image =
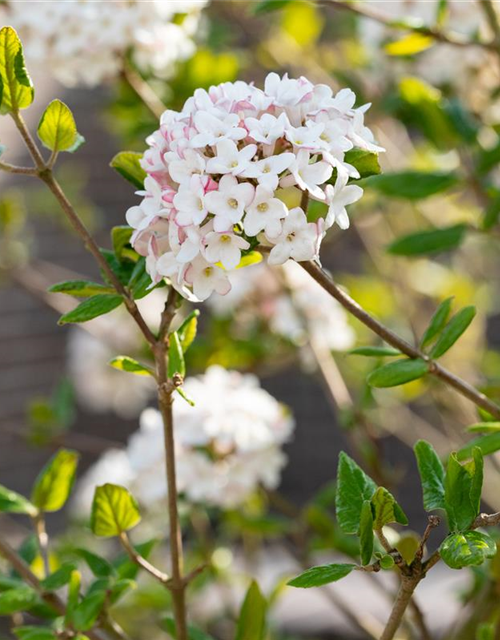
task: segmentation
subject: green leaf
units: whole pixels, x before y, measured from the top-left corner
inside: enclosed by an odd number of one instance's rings
[[[395,563],[394,559],[391,555],[387,554],[383,555],[380,559],[380,567],[384,570],[390,570],[394,567]]]
[[[138,375],[145,376],[154,376],[154,372],[149,366],[143,365],[137,361],[127,356],[117,356],[110,361],[109,364],[116,369]]]
[[[360,538],[360,548],[361,564],[364,566],[370,564],[373,553],[374,542],[373,525],[373,520],[372,507],[370,501],[365,500],[362,506],[360,518],[359,536]]]
[[[344,533],[355,534],[359,531],[361,514],[364,502],[371,499],[377,488],[376,484],[373,481],[345,452],[341,452],[339,456],[339,463],[337,475],[336,512],[338,522],[340,527]]]
[[[452,305],[453,297],[450,297],[441,303],[432,317],[430,322],[423,336],[420,344],[421,348],[424,348],[438,335],[445,325],[449,317]]]
[[[52,512],[57,511],[63,507],[69,496],[74,483],[79,456],[76,452],[68,450],[62,449],[55,454],[41,472],[37,478],[34,485],[32,495],[32,501],[42,512]]]
[[[128,226],[122,226],[116,226],[112,228],[111,235],[112,243],[114,252],[119,261],[123,256],[123,250],[130,244],[130,240],[133,232],[133,229]]]
[[[67,626],[71,625],[74,611],[77,606],[79,602],[81,582],[81,574],[78,570],[74,570],[71,575],[68,587],[68,593],[66,610],[65,621]]]
[[[95,535],[103,537],[119,536],[123,532],[127,531],[137,525],[141,519],[137,503],[135,499],[129,491],[123,487],[109,483],[102,486],[97,487],[95,491],[91,514],[91,528]]]
[[[396,349],[391,347],[379,346],[368,346],[364,347],[360,347],[349,350],[347,353],[351,355],[356,355],[370,357],[384,357],[399,356],[403,355],[400,351]]]
[[[428,371],[428,364],[422,359],[406,359],[389,363],[373,371],[367,378],[367,382],[370,386],[378,388],[384,388],[398,386],[423,377]]]
[[[500,432],[500,422],[481,422],[470,426],[467,429],[467,431],[472,432],[482,432],[480,433],[489,432]]]
[[[142,154],[130,151],[123,151],[114,156],[109,165],[116,170],[121,175],[139,189],[143,189],[144,181],[147,176],[147,174],[141,166],[140,161],[142,157]]]
[[[168,377],[173,378],[177,374],[184,376],[186,371],[185,366],[183,351],[178,332],[174,332],[169,335],[168,364]]]
[[[116,581],[113,585],[111,589],[110,596],[110,603],[114,604],[120,600],[129,590],[137,588],[137,584],[133,580],[127,579],[121,579]]]
[[[290,586],[301,588],[308,588],[322,586],[339,580],[350,574],[357,566],[353,564],[331,564],[312,567],[287,583]]]
[[[423,440],[416,442],[414,449],[421,481],[423,496],[423,504],[426,511],[445,508],[445,471],[441,461],[431,444]]]
[[[476,315],[476,310],[474,306],[469,306],[462,309],[456,314],[452,318],[445,327],[430,354],[432,358],[437,359],[446,353],[467,329]]]
[[[476,438],[460,449],[457,453],[457,459],[460,461],[470,458],[473,452],[474,448],[478,448],[481,452],[483,456],[489,455],[500,450],[500,431],[495,431],[486,435]]]
[[[56,152],[65,151],[75,151],[84,141],[83,137],[78,133],[73,115],[68,106],[58,99],[54,99],[48,106],[42,115],[38,127],[38,136],[44,145],[49,149]]]
[[[85,631],[92,628],[104,607],[107,597],[107,592],[103,589],[85,597],[74,609],[72,617],[72,623],[74,628],[79,631]]]
[[[30,587],[24,586],[8,590],[0,594],[0,615],[9,615],[21,611],[29,610],[38,600],[37,593]]]
[[[495,640],[496,627],[495,623],[485,622],[479,624],[477,628],[476,633],[475,640]]]
[[[265,635],[266,621],[267,603],[257,583],[253,581],[248,590],[241,608],[236,630],[235,640],[264,640]]]
[[[52,630],[48,628],[37,626],[21,626],[13,629],[13,633],[21,640],[55,640],[57,637],[56,633]]]
[[[213,640],[212,636],[207,635],[207,634],[198,628],[192,625],[188,625],[188,640]],[[161,625],[163,629],[169,633],[174,640],[177,638],[176,627],[175,622],[173,618],[166,618],[161,621]]]
[[[41,582],[41,584],[44,589],[48,591],[54,591],[61,588],[70,582],[73,572],[76,568],[75,564],[71,563],[65,563]]]
[[[445,191],[458,184],[458,178],[455,173],[443,172],[428,172],[406,171],[398,173],[388,173],[377,176],[373,176],[364,180],[364,186],[371,188],[386,196],[414,200],[424,199]]]
[[[344,158],[345,162],[355,167],[360,175],[360,179],[366,178],[375,175],[379,175],[381,172],[381,168],[379,163],[378,154],[376,153],[360,149],[351,149],[353,150],[347,151]]]
[[[181,387],[176,387],[176,391],[189,405],[193,407],[195,406],[195,402],[189,397]]]
[[[92,297],[79,304],[75,309],[65,314],[59,319],[58,324],[63,325],[69,323],[82,323],[108,313],[115,309],[123,303],[123,298],[119,295],[100,294]]]
[[[114,293],[115,290],[111,287],[89,281],[74,280],[72,281],[65,281],[52,286],[47,290],[51,293],[61,293],[74,296],[75,297],[87,297],[101,294]]]
[[[113,561],[113,565],[117,572],[119,579],[125,579],[134,580],[137,576],[139,572],[139,568],[137,564],[131,560],[128,554],[123,554]],[[143,558],[148,559],[158,541],[155,537],[141,544],[133,545],[134,548]]]
[[[77,556],[82,558],[85,561],[92,572],[97,577],[107,577],[115,574],[115,571],[113,567],[105,558],[87,550],[82,548],[78,548],[73,551]]]
[[[0,485],[0,512],[13,513],[20,513],[32,516],[36,516],[38,512],[37,508],[27,499],[23,496],[15,492],[10,490],[2,485]]]
[[[494,227],[499,222],[500,214],[500,195],[496,195],[498,196],[492,199],[484,212],[484,216],[482,222],[482,227],[484,230],[488,230]]]
[[[140,299],[149,294],[152,288],[152,281],[146,269],[146,262],[144,257],[140,257],[136,264],[129,281],[128,285],[135,300]]]
[[[387,250],[391,255],[408,256],[417,256],[451,250],[457,248],[462,242],[468,227],[466,224],[458,224],[452,226],[420,232],[410,234],[399,238],[388,246]]]
[[[403,511],[389,491],[383,487],[379,487],[376,491],[371,500],[373,512],[373,527],[377,530],[381,530],[386,525],[390,523],[408,524],[408,520]]]
[[[260,0],[256,2],[252,9],[254,15],[258,15],[276,11],[283,8],[287,5],[291,4],[292,0]]]
[[[184,321],[179,328],[177,332],[180,340],[183,353],[187,351],[193,342],[196,336],[197,332],[197,320],[200,313],[198,309],[192,311]]]
[[[476,448],[473,452],[474,459],[462,465],[458,460],[456,454],[450,454],[447,467],[445,481],[445,506],[451,531],[466,531],[479,513],[481,492],[483,479],[483,464],[481,452]]]
[[[496,555],[497,549],[496,543],[489,535],[476,531],[464,531],[466,532],[452,534],[447,537],[440,546],[440,553],[443,560],[447,565],[453,569],[460,569],[470,566],[477,566],[483,564],[486,559],[492,558]]]
[[[409,56],[417,54],[426,50],[433,46],[436,43],[433,37],[419,33],[411,33],[396,41],[387,44],[383,47],[386,53],[391,56]]]
[[[420,544],[420,538],[414,533],[410,532],[400,537],[395,545],[395,547],[399,552],[405,561],[408,565],[412,563],[414,559]]]
[[[34,95],[34,89],[26,68],[24,58],[22,44],[16,32],[12,27],[7,26],[0,29],[0,113],[5,114],[29,107],[33,101]]]

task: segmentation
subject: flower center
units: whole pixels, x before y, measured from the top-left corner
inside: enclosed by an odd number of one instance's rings
[[[225,234],[222,234],[220,238],[220,242],[225,243],[227,243],[231,241],[231,237],[229,235]]]
[[[238,167],[238,162],[239,161],[235,160],[231,162],[230,166],[231,168],[235,168]]]
[[[268,211],[269,207],[268,203],[264,202],[257,205],[257,210],[262,213]]]
[[[211,267],[206,267],[203,272],[205,276],[205,277],[209,278],[211,276],[213,268]]]
[[[203,206],[203,202],[201,198],[199,198],[198,201],[198,208],[201,212],[202,211],[204,207]]]
[[[288,234],[286,239],[287,239],[288,242],[293,242],[293,241],[295,238],[295,232],[292,232]]]
[[[267,164],[263,167],[262,172],[262,173],[266,173],[266,174],[271,172],[271,168],[270,168],[269,164]]]
[[[238,201],[234,198],[230,198],[227,200],[227,204],[233,209],[237,209],[238,207]]]

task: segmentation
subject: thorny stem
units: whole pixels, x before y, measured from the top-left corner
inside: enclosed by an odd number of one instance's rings
[[[8,543],[0,539],[0,555],[4,557],[11,566],[23,579],[26,583],[33,587],[36,592],[41,596],[44,601],[58,612],[60,616],[65,616],[66,612],[66,603],[55,593],[45,591],[41,583],[25,561],[13,550]],[[92,629],[85,632],[88,637],[92,640],[103,640],[103,636],[97,631]],[[120,639],[123,640],[124,636],[120,634]]]
[[[358,3],[347,2],[346,0],[325,0],[335,7],[374,21],[392,28],[399,28],[431,37],[437,41],[460,47],[465,47],[476,46],[495,51],[497,48],[497,44],[495,40],[486,41],[472,40],[464,37],[457,33],[446,32],[437,27],[433,27],[420,24],[417,27],[406,23],[402,20],[395,20],[388,15],[367,7],[365,2],[362,6]]]
[[[349,312],[380,337],[388,344],[396,348],[404,354],[413,359],[419,358],[425,360],[428,364],[428,372],[443,381],[478,406],[484,409],[496,418],[500,419],[500,407],[471,385],[449,371],[436,362],[432,360],[421,350],[415,347],[386,327],[368,313],[333,281],[329,275],[313,261],[299,263],[311,276],[319,284]]]
[[[123,296],[127,310],[139,327],[151,348],[155,359],[157,373],[158,401],[164,425],[166,468],[168,491],[168,502],[170,537],[170,549],[172,577],[167,583],[172,594],[177,640],[187,640],[187,628],[185,598],[185,591],[189,581],[183,577],[183,563],[182,540],[177,508],[177,496],[172,405],[174,391],[182,380],[169,380],[167,372],[167,362],[168,332],[176,310],[177,293],[171,289],[161,320],[160,333],[158,339],[150,330],[130,293],[113,272],[94,240],[53,175],[51,165],[55,159],[52,155],[48,163],[45,162],[22,117],[18,111],[13,111],[12,117],[33,159],[38,177],[46,184],[57,200],[73,227],[97,262],[118,294]],[[159,578],[160,572],[151,566],[145,567],[143,562],[142,567],[151,573],[153,569]],[[197,575],[198,569],[193,575]]]

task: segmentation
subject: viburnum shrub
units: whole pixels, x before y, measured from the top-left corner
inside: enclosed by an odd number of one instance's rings
[[[210,583],[233,559],[207,536],[207,520],[219,518],[226,532],[239,523],[249,546],[249,533],[278,532],[290,538],[303,571],[287,583],[296,588],[322,587],[356,572],[392,571],[399,585],[390,616],[379,638],[393,640],[408,610],[414,611],[421,637],[430,637],[413,595],[419,584],[441,559],[449,568],[482,567],[498,554],[495,538],[484,529],[500,523],[500,513],[480,513],[485,456],[498,450],[499,405],[443,366],[440,361],[472,323],[476,310],[469,305],[452,314],[452,298],[442,301],[419,340],[409,343],[368,313],[340,287],[319,264],[319,244],[335,221],[344,229],[349,225],[345,207],[361,197],[361,188],[350,181],[379,172],[376,143],[364,123],[365,107],[354,107],[354,93],[345,89],[334,95],[328,86],[270,73],[262,90],[241,81],[197,91],[180,112],[166,111],[145,155],[123,151],[110,163],[145,196],[141,204],[128,210],[129,226],[112,229],[112,248],[100,249],[52,172],[60,153],[75,151],[82,142],[70,109],[58,99],[49,103],[36,131],[48,154],[36,143],[21,114],[33,101],[34,90],[24,62],[22,44],[11,26],[0,30],[0,112],[12,119],[34,163],[27,168],[0,161],[1,171],[39,178],[47,187],[101,270],[102,282],[75,280],[55,284],[50,290],[84,300],[60,318],[60,324],[83,323],[122,307],[131,317],[148,345],[151,362],[117,354],[109,364],[122,372],[151,378],[157,391],[158,411],[149,409],[125,456],[130,467],[120,482],[133,487],[150,474],[158,490],[160,454],[165,457],[166,481],[157,494],[168,498],[168,573],[149,558],[153,544],[135,544],[128,533],[141,523],[140,506],[128,488],[107,478],[94,491],[89,526],[97,538],[115,538],[120,547],[104,557],[89,547],[70,547],[69,555],[49,544],[45,515],[62,509],[74,486],[78,455],[67,449],[58,450],[36,479],[30,499],[0,486],[0,511],[28,516],[33,525],[35,546],[27,544],[17,551],[0,535],[0,552],[9,568],[0,578],[0,614],[11,617],[13,632],[22,640],[128,638],[115,617],[115,604],[134,587],[140,570],[169,592],[159,599],[162,614],[147,617],[177,640],[209,639],[214,636],[188,624],[192,593],[198,585]],[[434,376],[481,409],[485,421],[472,427],[479,435],[443,461],[429,443],[421,439],[414,447],[428,523],[422,534],[399,532],[409,519],[384,482],[370,478],[348,454],[340,453],[334,492],[336,519],[328,512],[332,491],[302,511],[273,493],[283,461],[281,449],[294,424],[285,410],[252,379],[216,367],[197,378],[186,378],[185,354],[196,339],[198,311],[182,315],[182,296],[198,300],[229,291],[232,271],[259,260],[264,254],[272,266],[292,260],[328,295],[384,341],[384,345],[358,347],[352,353],[378,359],[366,382],[373,388],[391,387]],[[249,587],[235,626],[228,615],[223,624],[237,640],[265,639],[267,600],[254,581]],[[259,489],[287,514],[288,520],[263,519],[253,490]],[[155,322],[148,322],[136,303],[155,289],[164,305]],[[348,561],[315,566],[311,551],[318,547],[329,552],[334,543]],[[323,316],[300,304],[300,331]],[[494,638],[496,615],[480,628],[482,638]],[[438,546],[430,537],[445,519],[444,540]],[[231,510],[248,500],[254,517]],[[184,548],[195,549],[184,564]],[[211,508],[202,514],[200,503]],[[357,616],[353,621],[366,632]]]

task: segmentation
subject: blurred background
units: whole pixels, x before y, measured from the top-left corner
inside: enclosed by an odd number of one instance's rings
[[[387,152],[380,157],[384,175],[359,181],[366,195],[350,209],[351,228],[331,230],[322,250],[322,263],[363,307],[412,343],[421,336],[439,302],[453,295],[455,308],[475,303],[479,312],[469,330],[447,358],[453,372],[496,397],[500,397],[500,330],[498,228],[500,192],[497,167],[500,157],[498,90],[500,55],[476,42],[490,40],[493,28],[481,2],[359,1],[360,13],[334,3],[213,1],[201,10],[192,38],[193,48],[169,66],[167,77],[141,65],[127,52],[126,67],[112,79],[70,87],[53,77],[58,68],[30,58],[30,25],[24,25],[27,63],[35,82],[36,100],[26,117],[33,130],[48,101],[57,96],[70,105],[86,145],[58,164],[58,178],[101,246],[111,247],[110,228],[125,224],[125,211],[138,202],[132,188],[108,164],[123,148],[143,152],[145,137],[157,129],[156,100],[175,110],[199,87],[240,79],[261,84],[270,70],[357,92],[357,105],[372,103],[366,122]],[[312,535],[307,554],[327,560],[352,551],[333,523],[331,495],[339,450],[347,450],[375,479],[394,491],[417,532],[426,526],[411,445],[425,437],[443,454],[471,439],[465,428],[480,418],[472,405],[435,380],[417,381],[393,390],[372,391],[363,381],[381,361],[348,354],[355,346],[380,343],[293,267],[273,271],[256,264],[252,278],[245,273],[229,295],[201,305],[199,337],[189,351],[188,370],[194,376],[215,365],[257,376],[263,389],[289,408],[295,426],[291,438],[282,446],[288,459],[277,492],[257,493],[228,508],[205,506],[186,507],[187,539],[208,525],[213,534],[208,551],[219,580],[214,586],[200,584],[196,616],[210,622],[220,638],[231,637],[218,616],[240,600],[247,567],[258,568],[265,588],[274,589],[273,632],[276,638],[375,638],[389,603],[365,577],[352,576],[345,584],[312,593],[281,592],[275,585],[301,567],[283,522],[305,519]],[[145,348],[131,323],[120,311],[78,327],[58,327],[58,317],[76,305],[73,299],[46,290],[61,279],[99,278],[97,270],[42,185],[0,173],[0,483],[26,495],[41,466],[58,447],[64,445],[81,452],[82,495],[104,475],[118,473],[111,457],[95,471],[106,452],[125,451],[131,435],[138,431],[141,411],[154,405],[154,388],[107,365],[117,354],[144,355]],[[465,631],[449,637],[473,639],[469,620],[480,614],[474,597],[493,588],[488,570],[464,576],[439,567],[420,604],[439,634],[460,617]],[[414,18],[471,45],[449,44],[418,31],[382,25],[381,16],[390,20]],[[64,526],[82,519],[82,506],[53,517],[48,527],[64,549],[70,535],[86,537],[81,527],[71,534]],[[0,138],[14,164],[30,163],[12,127],[2,118]],[[498,460],[488,458],[485,495],[489,509],[500,510]],[[140,638],[155,633],[126,603],[120,615]],[[1,517],[0,528],[19,545],[27,536],[23,520]],[[159,501],[150,500],[151,519],[142,535],[153,537],[161,530]],[[163,300],[160,290],[143,300],[144,313],[154,322]],[[163,600],[148,583],[130,598],[164,607]],[[20,19],[13,7],[4,8],[3,24]],[[355,603],[361,598],[369,603],[360,620]],[[232,583],[225,573],[236,565],[240,576]],[[395,585],[390,574],[383,576],[389,593]],[[374,12],[377,20],[360,14]]]

